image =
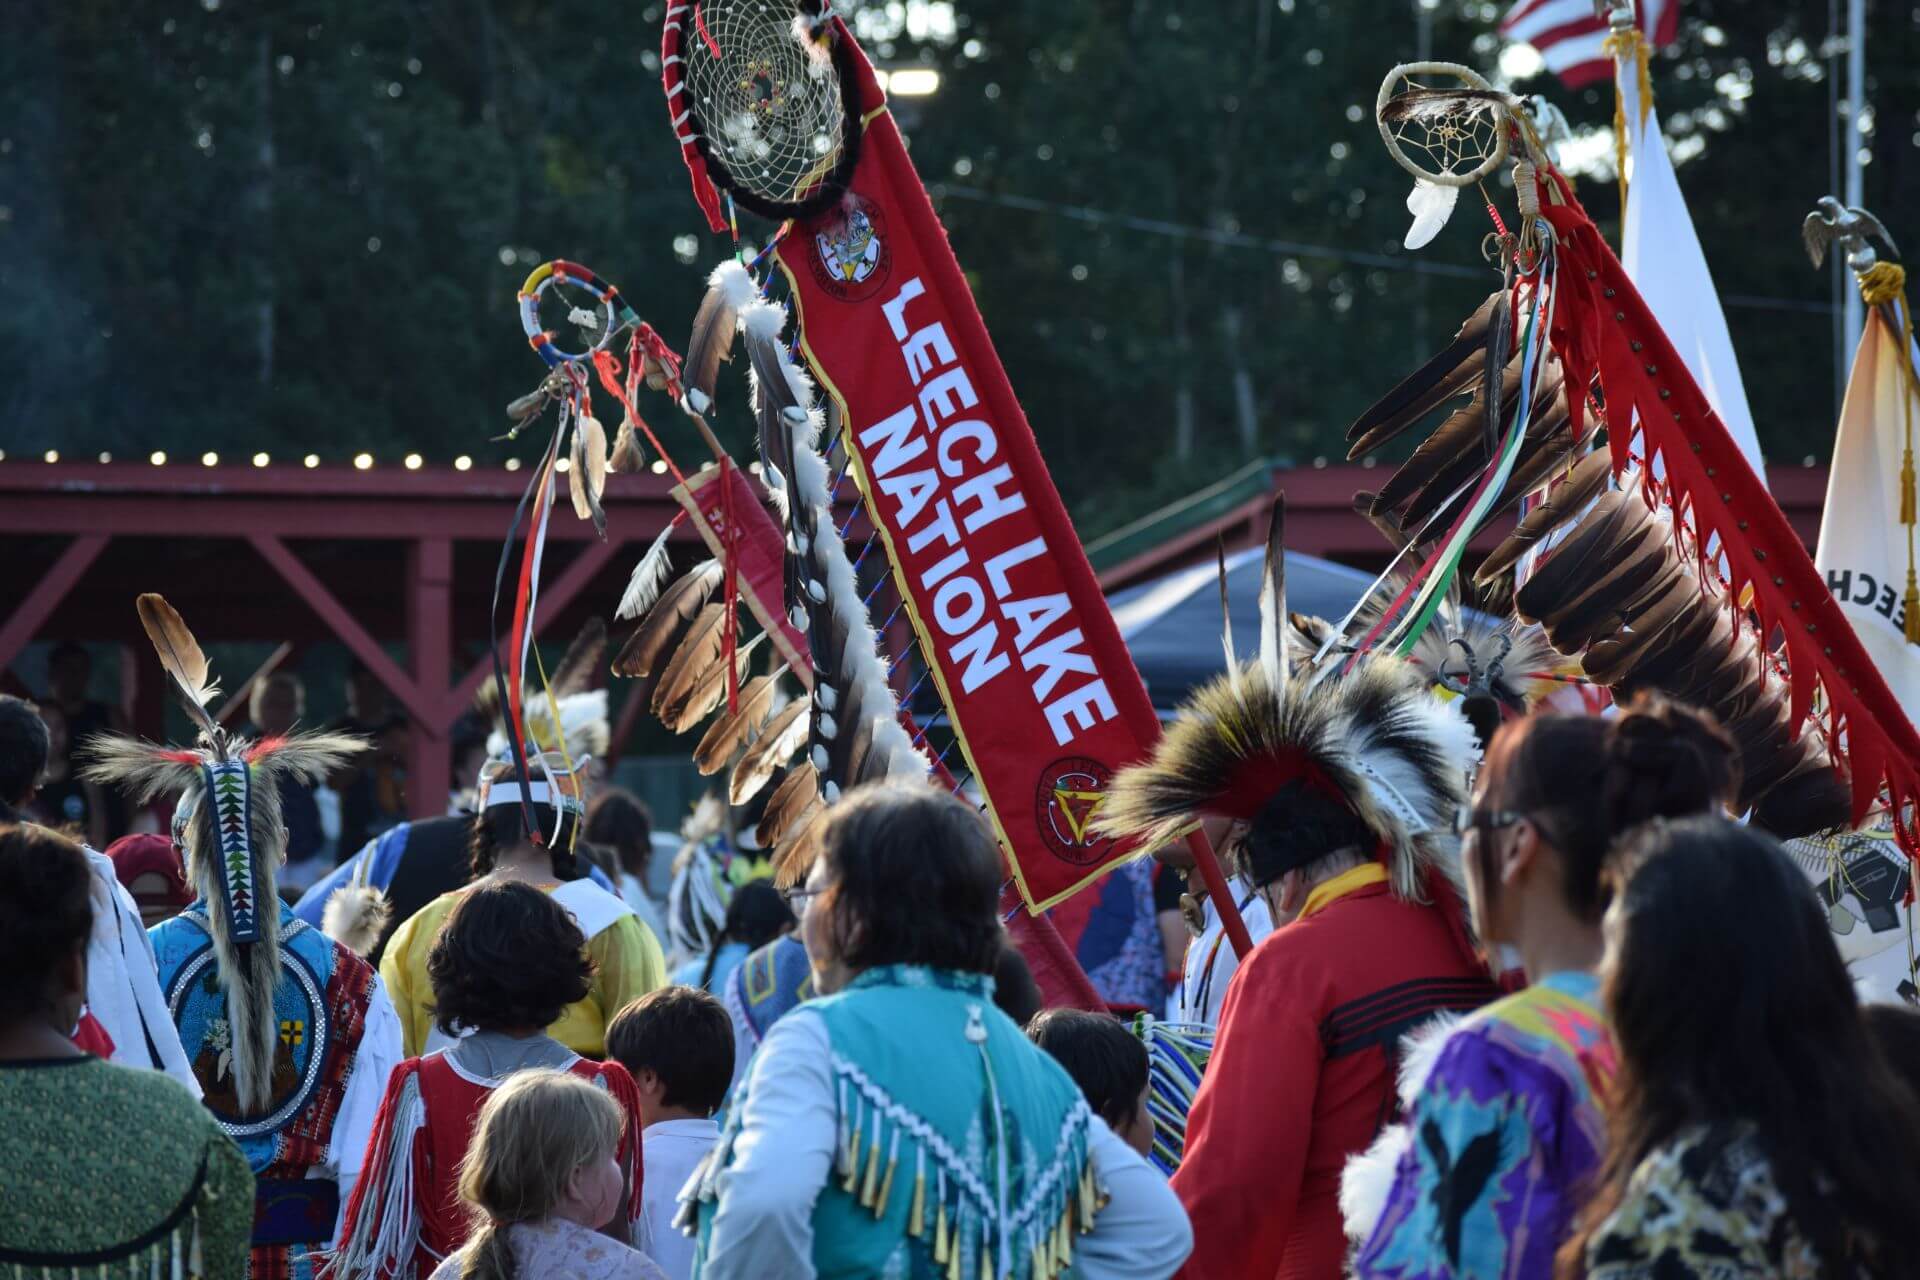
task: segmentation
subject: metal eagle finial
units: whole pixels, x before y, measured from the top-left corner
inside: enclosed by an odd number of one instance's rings
[[[1837,244],[1846,255],[1846,265],[1856,273],[1865,272],[1875,265],[1878,255],[1868,242],[1869,236],[1877,236],[1896,257],[1899,252],[1889,233],[1875,216],[1863,208],[1846,206],[1836,197],[1828,195],[1819,200],[1815,211],[1808,214],[1802,225],[1803,242],[1813,266],[1817,268],[1823,265],[1829,246]]]

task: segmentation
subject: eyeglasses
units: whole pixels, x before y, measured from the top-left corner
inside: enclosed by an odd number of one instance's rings
[[[786,888],[779,891],[791,911],[796,917],[803,913],[807,902],[825,891],[824,888],[811,888],[801,885]]]
[[[1527,815],[1519,811],[1501,810],[1484,811],[1475,809],[1470,805],[1463,804],[1457,808],[1453,826],[1454,834],[1463,837],[1471,830],[1488,832],[1511,826],[1525,820]]]

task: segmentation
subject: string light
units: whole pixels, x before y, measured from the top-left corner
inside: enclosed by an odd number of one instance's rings
[[[167,454],[163,451],[157,450],[150,454],[150,463],[155,466],[161,466],[165,464],[167,460]]]
[[[372,468],[374,459],[371,454],[366,452],[362,452],[354,456],[353,463],[354,467],[359,470],[368,470]]]
[[[570,460],[566,458],[557,459],[556,468],[558,472],[564,473],[570,470]]]
[[[0,461],[4,461],[6,456],[4,450],[0,450]]]
[[[666,474],[668,469],[667,465],[663,459],[656,458],[650,465],[651,474],[660,475]]]
[[[97,456],[100,463],[109,463],[113,460],[110,452],[102,452]]]
[[[421,455],[417,453],[408,453],[402,461],[407,470],[419,470],[423,463],[423,459]]]
[[[48,449],[44,454],[44,458],[47,463],[57,463],[59,460],[59,455],[57,450]]]
[[[505,463],[505,469],[510,472],[518,471],[521,466],[520,458],[514,457],[509,457]]]
[[[253,455],[252,462],[256,468],[263,468],[269,465],[270,459],[268,454],[264,452],[258,452]]]
[[[453,464],[455,469],[462,472],[470,470],[472,463],[472,458],[464,454],[456,457]]]
[[[219,459],[217,453],[212,451],[208,451],[202,454],[201,461],[203,466],[212,467],[218,464]]]
[[[314,454],[307,454],[303,460],[303,465],[308,469],[313,469],[318,467],[320,463],[319,457]]]

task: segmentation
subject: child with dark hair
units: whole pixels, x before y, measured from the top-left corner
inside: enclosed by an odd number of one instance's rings
[[[1028,1037],[1061,1064],[1086,1096],[1089,1105],[1121,1139],[1143,1156],[1151,1155],[1154,1129],[1148,1109],[1149,1063],[1145,1045],[1114,1017],[1075,1009],[1058,1008],[1042,1011],[1025,1026]]]
[[[610,1023],[607,1032],[608,1055],[627,1069],[634,1080],[642,1117],[644,1166],[650,1170],[634,1241],[674,1280],[686,1280],[692,1273],[695,1244],[673,1227],[679,1190],[719,1140],[713,1117],[728,1091],[734,1067],[734,1032],[729,1014],[711,994],[689,986],[671,986],[654,992],[627,1006]]]
[[[672,975],[675,982],[711,991],[720,990],[729,976],[753,950],[772,941],[793,927],[795,920],[785,901],[769,882],[751,881],[737,888],[727,905],[724,927],[705,955],[696,955],[679,966]]]
[[[557,1009],[549,1034],[583,1056],[603,1053],[605,1019],[632,1000],[666,983],[665,967],[658,942],[628,904],[590,879],[574,838],[585,817],[577,795],[564,789],[572,775],[533,783],[529,800],[511,762],[495,761],[482,776],[481,811],[471,819],[471,870],[477,884],[521,883],[546,891],[579,926],[594,966],[588,990]],[[391,933],[380,968],[402,1021],[407,1053],[418,1055],[444,1045],[444,1036],[433,1035],[428,957],[445,922],[469,890],[461,889],[438,896]],[[566,763],[553,753],[540,768],[542,779]]]
[[[621,1065],[585,1059],[547,1033],[564,1009],[586,997],[594,976],[586,938],[562,902],[530,884],[510,880],[481,882],[458,899],[433,941],[426,966],[433,987],[431,1013],[439,1029],[454,1040],[450,1046],[401,1063],[390,1077],[356,1190],[347,1206],[334,1275],[359,1278],[425,1276],[465,1238],[468,1224],[455,1181],[483,1103],[514,1073],[530,1069],[560,1069],[593,1082],[620,1103],[629,1117],[618,1155],[630,1189],[606,1230],[625,1240],[638,1213],[643,1168],[638,1158],[641,1106],[631,1078]]]

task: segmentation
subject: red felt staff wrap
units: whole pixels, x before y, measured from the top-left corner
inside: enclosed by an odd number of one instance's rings
[[[853,55],[865,125],[862,153],[845,198],[834,208],[796,224],[774,253],[790,283],[806,357],[821,386],[840,403],[853,465],[934,678],[1029,908],[1037,910],[1074,892],[1134,851],[1087,830],[1113,771],[1144,756],[1160,726],[927,196],[864,56],[841,29]]]
[[[672,490],[672,496],[686,510],[702,539],[735,579],[738,596],[769,635],[781,658],[804,681],[812,675],[807,637],[793,627],[784,610],[784,540],[747,477],[736,467],[728,465],[697,472]],[[726,535],[728,513],[739,526],[731,540]]]
[[[1559,298],[1550,339],[1564,364],[1568,387],[1585,386],[1597,374],[1602,386],[1616,473],[1628,465],[1634,415],[1644,436],[1648,476],[1655,452],[1665,458],[1665,485],[1675,511],[1690,510],[1699,548],[1717,534],[1729,568],[1728,598],[1742,599],[1751,587],[1750,609],[1762,639],[1779,628],[1790,688],[1791,722],[1797,727],[1811,710],[1816,689],[1824,696],[1823,716],[1836,759],[1851,783],[1856,823],[1882,797],[1890,802],[1898,841],[1911,857],[1920,851],[1914,804],[1920,797],[1920,737],[1870,659],[1793,528],[1718,418],[1620,264],[1562,178],[1544,172],[1540,178],[1541,211],[1556,232]],[[1577,435],[1585,397],[1572,397],[1573,427]]]

